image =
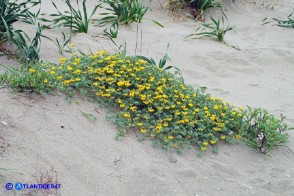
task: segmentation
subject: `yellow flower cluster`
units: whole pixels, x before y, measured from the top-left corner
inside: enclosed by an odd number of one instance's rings
[[[105,51],[102,50],[90,56],[73,57],[69,59],[61,58],[60,65],[56,68],[52,66],[48,71],[52,78],[57,79],[55,82],[59,84],[64,88],[70,88],[86,91],[98,97],[104,98],[108,102],[116,105],[120,108],[121,114],[121,120],[126,126],[133,127],[137,127],[140,132],[147,136],[161,141],[164,145],[176,148],[188,144],[197,144],[201,150],[206,150],[208,145],[215,146],[219,140],[227,140],[240,138],[240,122],[242,119],[242,108],[237,109],[224,102],[219,98],[215,98],[203,93],[199,90],[195,91],[192,87],[186,85],[170,73],[163,71],[154,66],[149,64],[144,60],[131,57],[126,57],[120,54],[110,55]],[[30,68],[29,72],[34,73],[34,69]],[[47,78],[43,83],[48,83]]]

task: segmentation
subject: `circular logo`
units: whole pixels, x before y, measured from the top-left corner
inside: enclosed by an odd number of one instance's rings
[[[23,186],[22,183],[18,182],[15,184],[15,189],[20,191],[21,190]]]
[[[11,183],[7,183],[6,186],[7,191],[8,190],[12,190],[13,188],[13,184]]]

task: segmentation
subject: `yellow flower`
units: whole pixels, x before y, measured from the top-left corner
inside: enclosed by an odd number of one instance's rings
[[[129,113],[125,113],[122,115],[126,118],[130,118],[130,114]]]
[[[146,95],[142,94],[144,95],[140,95],[141,100],[144,101],[146,99]]]
[[[44,83],[48,83],[48,80],[46,79],[45,78]]]
[[[183,115],[187,115],[189,113],[187,112],[182,112]]]
[[[220,137],[222,138],[220,139],[225,140],[226,138],[226,136],[224,135]]]
[[[168,126],[168,123],[166,122],[162,125],[166,127]]]
[[[66,58],[60,58],[59,60],[61,64],[64,64],[66,60],[64,59]]]
[[[137,126],[142,126],[144,124],[140,122],[141,123],[137,123]]]
[[[240,117],[244,116],[240,113],[236,116]]]
[[[205,151],[207,148],[204,146],[202,146],[201,149],[203,151]]]
[[[80,62],[80,58],[75,58],[74,62],[72,64],[74,65],[78,65]]]
[[[131,107],[130,108],[131,111],[136,111],[137,109],[137,107],[135,106],[133,106]]]
[[[120,86],[124,85],[124,82],[122,81],[120,81],[116,83],[118,84],[116,85]]]
[[[212,145],[216,143],[216,140],[210,140],[210,142]]]
[[[94,86],[98,86],[98,82],[94,82],[93,85]]]
[[[67,70],[70,71],[74,69],[70,66],[67,66]]]
[[[208,109],[209,108],[205,106],[203,109],[207,111]]]
[[[173,148],[177,148],[178,147],[177,143],[173,143],[172,146]]]
[[[75,45],[76,44],[72,43],[71,42],[70,47],[75,47]]]
[[[56,72],[52,70],[50,72],[51,75],[54,75]]]
[[[202,146],[207,146],[208,145],[208,141],[207,143],[206,141],[202,143],[204,145]]]
[[[168,139],[173,140],[174,138],[174,136],[168,136]]]
[[[64,77],[60,76],[57,76],[57,79],[62,79]]]
[[[188,106],[192,107],[193,105],[193,103],[189,103]]]
[[[199,112],[199,108],[196,108],[195,110],[194,108],[194,112],[197,112],[195,113]]]
[[[219,108],[216,104],[214,107],[214,110],[218,110]]]
[[[126,107],[125,106],[125,104],[121,103],[120,106],[122,108]]]
[[[78,69],[74,71],[73,74],[78,74],[78,76],[81,72],[82,71]]]
[[[242,111],[245,109],[242,107],[238,108]]]
[[[123,84],[128,87],[132,84],[128,81],[127,81]]]
[[[213,130],[216,131],[220,131],[222,129],[220,128],[214,127]]]
[[[140,129],[141,134],[142,133],[146,133],[146,129]]]
[[[36,72],[35,69],[31,68],[29,68],[29,72],[31,73],[35,73]]]
[[[148,110],[150,113],[154,112],[154,109],[152,108],[148,108]]]
[[[162,129],[162,124],[159,124],[155,127],[158,129]]]

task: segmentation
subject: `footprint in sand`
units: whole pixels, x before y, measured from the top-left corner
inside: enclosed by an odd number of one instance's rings
[[[194,79],[205,79],[209,78],[209,75],[206,74],[202,72],[198,71],[197,72],[189,70],[184,70],[181,72],[185,75],[192,77]]]
[[[283,57],[287,55],[291,55],[292,53],[287,50],[277,49],[271,49],[273,53],[277,55],[278,56],[279,56]]]
[[[251,83],[253,84],[248,84],[248,86],[253,87],[258,87],[259,85],[260,84]]]
[[[285,170],[277,168],[272,168],[270,172],[269,173],[269,174],[271,177],[279,179],[280,177],[285,176]]]
[[[211,167],[215,170],[215,174],[213,175],[217,176],[221,176],[224,177],[224,181],[225,179],[230,181],[231,177],[234,177],[235,180],[235,178],[240,176],[240,173],[234,170],[230,166],[217,163],[214,163]]]

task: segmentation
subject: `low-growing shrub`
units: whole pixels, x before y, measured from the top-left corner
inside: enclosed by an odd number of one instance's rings
[[[189,86],[184,84],[183,81],[176,77],[172,73],[164,71],[156,66],[136,57],[130,57],[123,54],[117,54],[111,55],[104,51],[100,51],[90,56],[74,56],[69,59],[60,58],[60,65],[49,63],[38,65],[30,65],[19,72],[6,73],[2,79],[13,88],[38,92],[47,92],[53,89],[57,89],[67,92],[80,92],[84,95],[97,99],[103,100],[112,106],[119,108],[113,121],[122,128],[130,128],[140,131],[143,137],[147,137],[159,142],[167,149],[172,147],[179,149],[186,146],[193,146],[203,151],[207,149],[209,145],[216,151],[218,150],[217,145],[220,140],[231,142],[240,139],[244,137],[245,141],[250,141],[255,142],[258,136],[257,131],[262,128],[266,129],[269,124],[265,123],[251,134],[251,128],[246,125],[254,120],[249,120],[251,115],[245,112],[246,118],[243,117],[243,109],[232,106],[228,103],[224,103],[221,99],[212,97],[201,89],[196,90]],[[281,133],[271,128],[271,131],[263,131],[267,139],[272,147],[285,142],[287,135],[281,137]],[[272,143],[278,136],[282,138],[278,143]]]
[[[279,119],[268,113],[268,111],[259,108],[255,109],[249,108],[244,112],[244,116],[243,121],[244,121],[242,130],[243,130],[242,134],[245,143],[253,147],[258,149],[262,152],[265,153],[277,146],[281,145],[285,145],[288,140],[288,136],[285,132],[293,128],[288,128],[287,124],[284,122],[285,116],[281,115],[281,118]]]

